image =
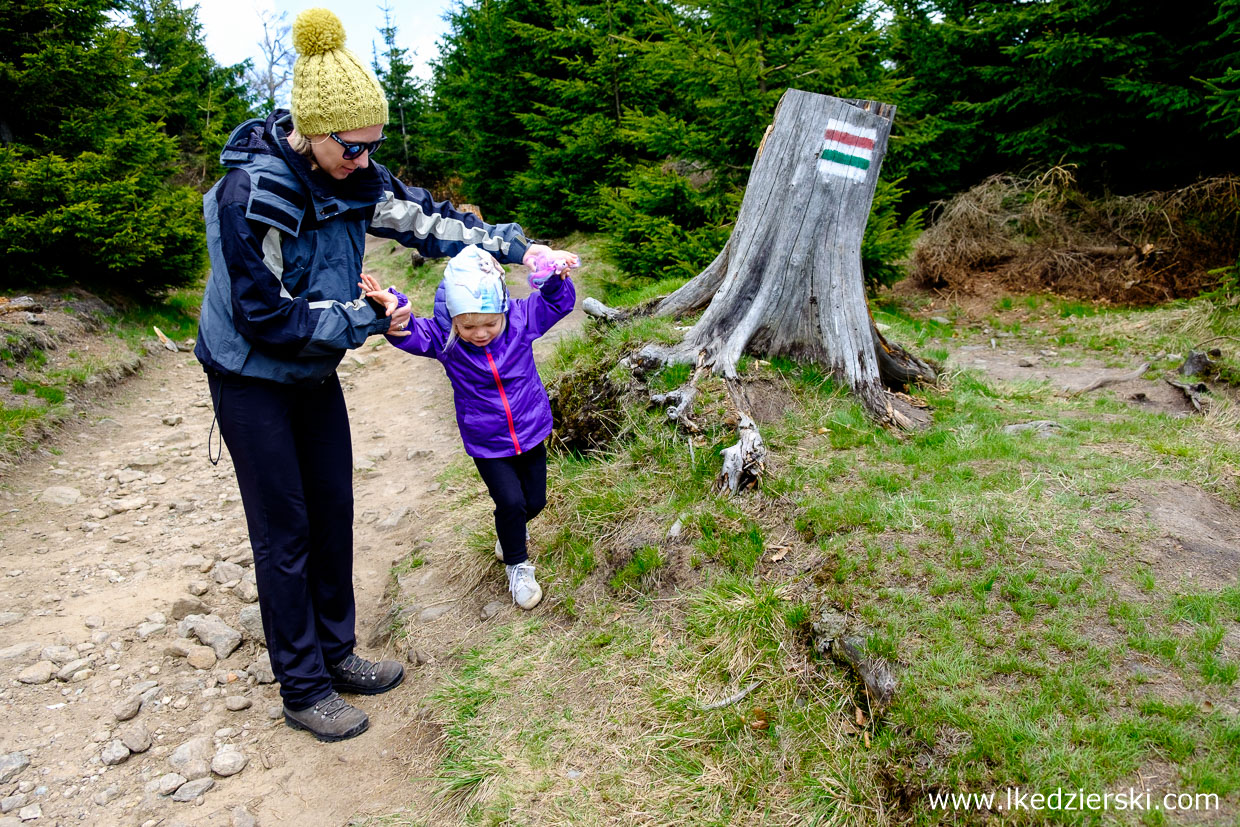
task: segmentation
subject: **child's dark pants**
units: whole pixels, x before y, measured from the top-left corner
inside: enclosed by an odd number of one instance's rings
[[[526,524],[542,511],[546,504],[546,443],[541,443],[533,449],[516,456],[484,459],[473,458],[496,506],[494,513],[497,536],[502,547],[505,565],[515,565],[528,560],[526,544]]]
[[[327,668],[352,654],[355,643],[355,607],[352,580],[353,491],[351,438],[344,398],[336,375],[309,387],[209,373],[209,383],[222,434],[231,455],[245,511],[254,559],[261,615],[272,666],[285,704],[294,710],[309,707],[333,691]]]

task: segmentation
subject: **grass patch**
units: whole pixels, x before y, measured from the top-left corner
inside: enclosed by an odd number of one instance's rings
[[[786,413],[761,425],[770,454],[770,474],[760,492],[730,499],[710,494],[721,450],[736,440],[724,417],[725,388],[711,377],[701,383],[692,438],[676,431],[638,396],[623,410],[626,438],[594,453],[552,455],[549,474],[550,504],[536,525],[537,563],[550,603],[539,618],[523,617],[473,640],[435,702],[448,734],[435,783],[461,823],[897,824],[990,823],[1002,813],[933,810],[929,796],[945,792],[1078,789],[1102,793],[1138,788],[1155,774],[1170,791],[1220,796],[1225,824],[1240,811],[1240,732],[1233,715],[1240,635],[1240,589],[1208,583],[1147,553],[1160,538],[1145,516],[1143,491],[1191,483],[1223,507],[1236,508],[1240,442],[1226,406],[1212,417],[1171,418],[1106,395],[1059,396],[1044,384],[998,382],[976,372],[955,372],[938,388],[916,390],[935,410],[931,428],[905,436],[875,428],[849,394],[812,365],[750,359],[740,368],[743,379],[778,383],[790,396]],[[1037,295],[997,301],[993,318],[972,327],[962,313],[945,313],[952,325],[923,321],[891,299],[874,311],[892,341],[941,349],[951,339],[1020,341],[1058,349],[1061,360],[1172,354],[1237,325],[1199,301],[1156,310],[1117,311]],[[876,720],[851,675],[813,651],[813,625],[826,607],[846,614],[871,654],[894,664],[901,681],[893,706]],[[545,366],[547,376],[617,359],[644,343],[678,337],[666,320],[642,319],[567,336]],[[1050,436],[1005,433],[1004,426],[1039,418],[1062,424]],[[1099,823],[1090,813],[1042,812],[1027,822]],[[673,367],[647,379],[649,391],[683,384],[688,371]],[[1178,823],[1165,812],[1133,823]]]
[[[57,335],[55,323],[35,329],[0,323],[5,346],[0,354],[0,455],[20,454],[62,420],[78,411],[78,404],[94,396],[85,390],[101,378],[110,378],[131,370],[135,354],[143,353],[155,338],[154,327],[158,327],[171,339],[181,344],[196,337],[198,304],[201,296],[201,286],[172,291],[161,303],[123,307],[119,313],[102,319],[102,325],[81,335],[94,337],[101,346],[93,350],[107,354],[103,356],[83,353],[79,346],[67,346]],[[49,300],[49,312],[75,313],[71,295],[67,304]]]

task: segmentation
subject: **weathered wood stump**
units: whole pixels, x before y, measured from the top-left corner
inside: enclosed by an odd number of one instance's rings
[[[727,377],[736,377],[736,363],[744,352],[817,363],[845,383],[877,421],[907,429],[928,423],[928,415],[887,391],[883,378],[896,387],[936,378],[933,368],[882,337],[871,320],[865,296],[860,249],[894,115],[894,106],[871,101],[847,100],[788,89],[758,151],[733,233],[718,256],[704,271],[658,305],[656,315],[674,315],[707,308],[682,342],[665,353],[667,361],[694,362],[704,353],[707,366]]]

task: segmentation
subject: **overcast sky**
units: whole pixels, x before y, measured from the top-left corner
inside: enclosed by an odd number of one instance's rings
[[[199,5],[198,20],[202,24],[207,48],[220,64],[229,65],[258,55],[257,43],[262,39],[261,12],[265,9],[275,14],[286,12],[289,25],[299,12],[312,7],[328,7],[342,19],[347,36],[346,45],[370,66],[373,56],[372,44],[382,47],[379,29],[383,24],[382,0],[251,0],[182,0],[191,5]],[[428,61],[436,57],[438,52],[436,42],[448,28],[443,18],[455,0],[387,0],[393,24],[397,27],[397,46],[407,49],[416,74],[425,79],[429,78]]]

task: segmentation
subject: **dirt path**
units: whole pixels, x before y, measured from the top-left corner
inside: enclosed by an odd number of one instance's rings
[[[405,685],[387,695],[357,700],[372,718],[368,734],[331,746],[285,727],[263,648],[243,513],[229,456],[214,467],[205,458],[212,415],[203,374],[191,354],[159,351],[110,401],[57,436],[41,453],[0,478],[0,697],[0,827],[21,824],[213,825],[248,824],[343,825],[358,817],[391,813],[429,794],[412,775],[410,733],[416,733],[425,696],[439,684],[455,648],[488,623],[503,622],[513,611],[497,563],[475,552],[462,555],[462,538],[490,520],[480,484],[470,479],[445,490],[435,478],[461,452],[446,379],[436,361],[408,357],[376,339],[346,357],[341,369],[352,423],[356,486],[355,565],[359,651],[367,656],[412,657]],[[424,564],[398,570],[399,588],[388,589],[393,566],[412,550]],[[409,636],[396,645],[384,632],[396,623],[395,609]],[[560,332],[580,324],[579,310]]]

